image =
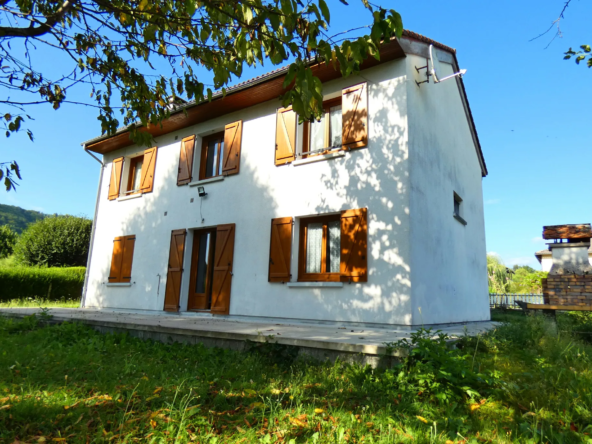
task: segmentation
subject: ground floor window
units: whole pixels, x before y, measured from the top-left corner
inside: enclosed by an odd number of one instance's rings
[[[300,223],[300,244],[299,267],[299,280],[304,281],[340,281],[341,243],[341,223],[340,214],[302,219]]]

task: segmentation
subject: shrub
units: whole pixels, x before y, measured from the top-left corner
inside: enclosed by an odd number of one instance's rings
[[[50,300],[59,300],[63,298],[69,299],[80,298],[82,292],[86,270],[84,267],[58,268],[13,267],[15,268],[0,268],[0,301],[7,301],[22,298],[30,298],[41,297]]]
[[[23,265],[33,266],[64,267],[86,266],[92,225],[92,221],[85,218],[65,215],[48,217],[33,223],[22,233],[15,247],[15,255],[18,262]]]
[[[18,236],[18,234],[14,231],[8,225],[0,226],[0,259],[5,258],[12,255]]]

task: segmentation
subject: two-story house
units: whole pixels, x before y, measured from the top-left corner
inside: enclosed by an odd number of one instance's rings
[[[293,110],[281,108],[279,100],[286,69],[280,69],[229,88],[225,96],[217,95],[210,102],[185,104],[160,126],[147,128],[155,142],[149,149],[133,144],[126,129],[85,142],[84,148],[103,157],[83,307],[224,315],[234,319],[304,320],[314,322],[344,322],[383,325],[417,325],[489,320],[482,182],[487,172],[462,80],[458,77],[445,82],[416,84],[426,79],[429,45],[433,44],[443,69],[450,74],[459,70],[455,50],[407,30],[402,37],[383,45],[380,61],[369,58],[358,75],[343,79],[332,66],[318,65],[312,69],[323,82],[325,114],[320,121],[300,124]]]

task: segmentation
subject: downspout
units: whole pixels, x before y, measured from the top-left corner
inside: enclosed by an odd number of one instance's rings
[[[84,308],[86,299],[90,269],[95,236],[96,228],[97,224],[98,210],[103,173],[105,165],[100,159],[93,154],[86,148],[86,144],[83,144],[84,151],[101,164],[100,176],[99,181],[93,221],[91,233],[91,237],[88,255],[87,260],[87,264],[84,283],[83,292],[80,305],[80,308]]]

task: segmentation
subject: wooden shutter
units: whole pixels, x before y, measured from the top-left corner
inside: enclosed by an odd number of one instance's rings
[[[192,173],[194,157],[195,135],[191,136],[183,139],[181,143],[179,161],[177,184],[178,186],[187,184],[191,182],[192,178]]]
[[[212,295],[211,312],[217,314],[228,314],[229,312],[233,259],[235,231],[235,224],[227,224],[217,226],[212,289]]]
[[[224,135],[224,146],[223,165],[222,174],[225,175],[238,174],[240,165],[241,144],[242,138],[242,120],[226,125]]]
[[[123,165],[124,157],[120,157],[113,160],[110,180],[108,200],[116,200],[119,196],[120,187]]]
[[[171,234],[171,239],[165,295],[164,310],[167,311],[175,312],[179,311],[179,303],[181,284],[181,280],[183,269],[184,250],[186,234],[185,228],[180,230],[173,230]]]
[[[129,283],[131,280],[131,275],[134,249],[136,236],[134,235],[124,237],[120,277],[120,282],[125,283]]]
[[[367,84],[364,83],[342,90],[342,124],[343,128],[342,137],[342,141],[343,149],[352,149],[367,146],[368,142]]]
[[[123,256],[123,251],[124,237],[116,237],[113,242],[113,249],[111,266],[109,275],[108,280],[109,283],[118,283],[121,275],[122,262]]]
[[[348,210],[341,213],[341,260],[340,267],[341,281],[348,282],[367,282],[367,208]]]
[[[272,219],[271,226],[270,254],[268,280],[270,282],[289,282],[291,277],[290,273],[293,218],[288,217]]]
[[[142,193],[148,193],[153,191],[153,182],[157,152],[157,146],[149,149],[145,150],[144,155],[141,174],[140,191]]]
[[[277,110],[276,131],[276,140],[275,163],[277,166],[291,162],[295,159],[296,143],[296,125],[297,121],[295,112],[294,112],[291,107]]]
[[[116,237],[114,240],[111,267],[108,279],[109,283],[127,283],[131,281],[131,271],[133,258],[133,254],[136,236],[135,235]]]

